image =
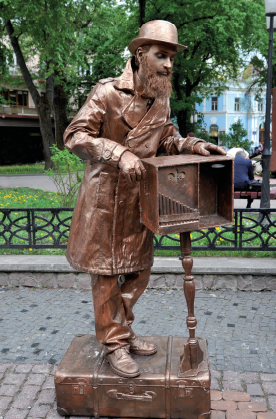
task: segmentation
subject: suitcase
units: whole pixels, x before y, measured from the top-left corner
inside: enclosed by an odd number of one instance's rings
[[[187,344],[187,338],[177,337],[145,337],[144,339],[154,342],[158,349],[156,354],[149,356],[131,355],[139,365],[141,374],[135,378],[123,378],[113,373],[105,359],[103,347],[97,340],[95,336],[87,335],[76,335],[56,371],[55,376],[55,384],[57,399],[57,410],[60,415],[105,417],[107,416],[125,418],[159,418],[210,419],[210,373],[206,339],[198,338],[199,346],[203,353],[203,360],[196,369],[180,370],[180,358],[183,354],[184,345]]]

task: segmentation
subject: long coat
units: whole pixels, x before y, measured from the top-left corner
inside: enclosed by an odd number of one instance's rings
[[[67,148],[87,161],[84,177],[79,191],[73,215],[66,256],[71,266],[80,271],[101,275],[110,275],[133,272],[150,268],[153,263],[153,233],[140,223],[139,206],[139,183],[128,184],[117,165],[122,154],[128,149],[140,158],[156,157],[158,149],[162,148],[169,154],[177,154],[185,148],[192,152],[197,139],[173,137],[173,125],[169,118],[169,99],[156,99],[139,123],[134,123],[134,115],[141,99],[134,88],[132,63],[130,58],[123,74],[118,78],[100,80],[89,95],[86,102],[64,133],[64,141]]]

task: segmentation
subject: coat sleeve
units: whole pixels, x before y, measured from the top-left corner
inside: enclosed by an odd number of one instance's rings
[[[254,178],[254,172],[252,163],[249,159],[248,170],[248,175],[250,180],[253,180]]]
[[[119,161],[121,156],[127,149],[127,148],[107,138],[98,137],[106,114],[106,101],[105,86],[101,84],[97,84],[89,95],[84,106],[83,106],[67,128],[64,134],[64,143],[66,148],[85,160],[93,160],[112,165],[117,167]]]
[[[194,145],[198,142],[206,142],[202,140],[195,137],[191,137],[183,138],[180,134],[173,135],[173,124],[168,115],[168,118],[164,128],[159,146],[159,151],[163,152],[164,151],[169,155],[174,155],[181,154],[184,150],[188,150],[189,152],[194,153]]]

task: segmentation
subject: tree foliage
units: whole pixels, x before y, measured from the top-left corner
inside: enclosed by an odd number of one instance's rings
[[[167,20],[175,24],[178,30],[179,42],[188,47],[185,51],[178,53],[174,66],[173,86],[174,90],[171,100],[172,116],[176,116],[181,134],[185,135],[192,128],[189,121],[195,103],[200,103],[204,97],[214,94],[219,95],[226,87],[227,80],[237,78],[240,70],[244,64],[244,60],[248,53],[256,48],[259,44],[259,37],[263,35],[265,24],[265,14],[263,0],[202,0],[195,1],[185,0],[176,0],[167,3],[163,0],[146,0],[144,22],[157,19]],[[129,40],[138,32],[139,16],[139,7],[133,7],[133,1],[129,0]],[[144,0],[139,0],[140,11]]]
[[[243,138],[247,136],[247,131],[244,127],[243,124],[239,118],[238,121],[232,124],[229,129],[229,134],[220,134],[220,139],[223,145],[228,147],[229,149],[235,147],[239,147],[243,148],[247,151],[249,152],[250,148],[253,143],[248,140]]]

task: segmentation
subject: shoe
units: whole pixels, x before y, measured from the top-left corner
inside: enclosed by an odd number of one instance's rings
[[[127,378],[132,378],[140,375],[139,366],[130,356],[128,348],[123,347],[113,351],[113,352],[106,354],[106,358],[113,372],[120,376]]]
[[[138,338],[135,334],[134,337],[132,337],[128,339],[128,343],[130,344],[130,351],[136,354],[141,355],[151,355],[157,352],[157,348],[155,344],[151,343],[148,342]]]

